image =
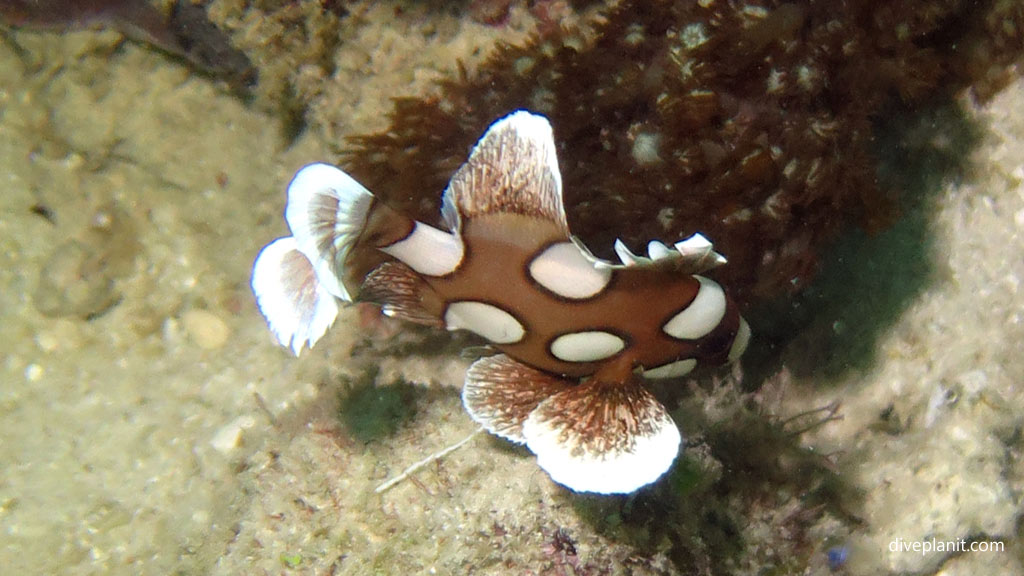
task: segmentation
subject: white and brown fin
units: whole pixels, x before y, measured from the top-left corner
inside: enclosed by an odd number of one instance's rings
[[[486,214],[509,213],[536,217],[555,223],[567,239],[569,234],[562,198],[562,184],[551,125],[545,117],[519,110],[493,123],[473,149],[467,161],[453,176],[444,194],[442,205],[442,216],[452,231],[458,232],[461,228],[461,220]]]
[[[526,443],[522,430],[524,422],[540,403],[558,392],[569,389],[574,385],[570,381],[536,369],[521,363],[503,354],[478,359],[468,370],[462,393],[463,404],[472,419],[483,426],[489,432],[517,443]]]
[[[524,422],[522,429],[528,448],[536,454],[540,466],[556,481],[575,491],[607,494],[632,492],[655,481],[667,471],[678,454],[681,438],[678,428],[662,404],[634,378],[626,382],[606,382],[595,377],[579,385],[561,391],[540,403]]]
[[[312,347],[333,323],[338,313],[336,298],[319,280],[312,263],[298,248],[295,239],[289,236],[273,241],[261,251],[254,264],[251,284],[259,309],[266,319],[271,330],[280,344],[291,348],[294,354],[298,357],[303,347]]]
[[[299,250],[309,259],[322,286],[333,295],[350,303],[354,298],[345,284],[345,264],[350,251],[362,232],[374,198],[370,192],[347,174],[334,166],[319,163],[306,166],[295,175],[288,188],[288,199],[285,216]]]
[[[360,290],[359,300],[380,304],[384,315],[421,324],[445,328],[441,316],[444,304],[430,286],[413,270],[401,262],[386,262],[375,269],[367,276]]]

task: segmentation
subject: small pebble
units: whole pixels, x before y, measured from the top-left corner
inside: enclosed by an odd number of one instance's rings
[[[252,428],[255,424],[255,419],[251,416],[241,416],[219,429],[209,443],[214,449],[223,454],[228,454],[240,445],[243,431],[247,429]]]
[[[34,363],[27,365],[24,372],[25,379],[30,382],[36,382],[40,380],[44,374],[45,370],[41,365]]]
[[[37,346],[44,352],[51,353],[78,349],[83,342],[78,321],[63,318],[59,318],[37,333],[35,339]]]
[[[190,338],[201,348],[209,350],[221,348],[230,337],[231,331],[227,324],[216,315],[208,311],[196,309],[186,312],[182,317],[182,323]]]

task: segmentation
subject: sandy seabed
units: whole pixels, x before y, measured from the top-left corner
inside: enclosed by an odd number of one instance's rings
[[[18,46],[0,42],[0,458],[0,564],[7,574],[174,574],[565,573],[674,573],[674,566],[654,542],[639,552],[617,534],[615,513],[595,524],[594,510],[610,510],[554,485],[525,451],[482,437],[381,496],[373,488],[411,463],[474,432],[457,396],[466,362],[457,354],[462,341],[431,349],[417,332],[385,345],[364,333],[396,331],[348,308],[324,343],[297,360],[274,344],[247,287],[251,263],[264,243],[286,233],[281,217],[285,185],[298,166],[330,157],[329,144],[313,130],[287,145],[274,118],[246,106],[218,86],[112,33],[82,32],[63,36],[18,34]],[[840,570],[849,574],[1024,574],[1018,530],[1024,474],[1020,433],[1024,408],[1024,234],[1024,83],[1017,82],[969,117],[982,133],[967,177],[948,180],[927,208],[929,280],[874,342],[871,366],[830,377],[796,375],[782,410],[790,414],[841,399],[843,418],[812,431],[803,441],[822,452],[837,453],[840,473],[864,494],[859,527],[821,536],[820,548],[838,545],[847,556]],[[891,543],[931,541],[1001,541],[1003,552],[900,552]],[[898,230],[858,272],[869,275],[909,252]],[[834,332],[856,330],[857,309],[822,320]],[[379,102],[362,104],[363,129],[380,127]],[[555,545],[559,531],[573,538],[572,558]],[[807,573],[830,573],[824,552]],[[756,568],[739,562],[736,574]]]

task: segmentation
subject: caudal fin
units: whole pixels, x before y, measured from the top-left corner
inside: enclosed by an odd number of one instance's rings
[[[290,347],[295,355],[299,355],[303,347],[312,347],[333,323],[338,313],[338,308],[335,298],[318,279],[311,262],[297,247],[295,239],[289,236],[273,241],[261,251],[254,264],[251,285],[259,307],[275,337],[284,346]]]
[[[327,164],[318,163],[306,166],[297,173],[288,187],[288,200],[285,216],[298,248],[311,263],[319,282],[331,295],[350,303],[354,299],[345,285],[345,264],[350,251],[364,228],[374,197],[369,191],[343,171]]]

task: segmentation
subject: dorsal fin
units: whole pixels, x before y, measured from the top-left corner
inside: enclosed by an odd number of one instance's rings
[[[673,270],[687,274],[698,274],[726,263],[726,259],[720,254],[714,251],[712,244],[703,235],[696,233],[690,237],[675,243],[671,248],[660,241],[654,240],[648,243],[648,256],[638,256],[631,251],[621,239],[617,239],[614,245],[614,249],[622,264],[612,267],[653,267]]]
[[[474,148],[465,164],[460,167],[451,180],[443,198],[442,214],[447,225],[457,233],[461,227],[461,219],[496,213],[509,213],[526,215],[545,219],[555,223],[568,239],[569,233],[562,198],[562,186],[551,125],[546,118],[521,109],[495,122],[488,129]]]

